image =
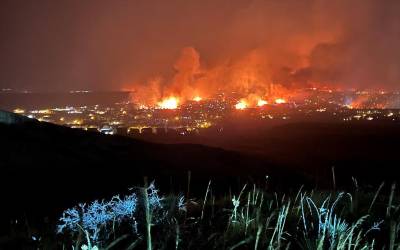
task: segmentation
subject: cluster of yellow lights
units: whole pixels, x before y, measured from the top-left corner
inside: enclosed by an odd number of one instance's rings
[[[16,109],[14,109],[13,112],[17,114],[24,114],[25,112],[25,110],[18,108]]]
[[[198,127],[203,128],[207,128],[211,127],[212,123],[211,125],[211,122],[206,121],[204,122],[200,122],[202,123],[198,124]]]
[[[171,97],[167,98],[158,103],[158,107],[161,109],[176,109],[178,106],[179,102],[178,98],[174,97]]]
[[[244,99],[241,99],[235,106],[236,109],[241,110],[245,109],[249,107],[249,103]],[[268,101],[267,101],[263,99],[259,99],[256,104],[257,104],[258,107],[261,107],[265,105],[269,104]],[[278,98],[274,100],[275,105],[276,104],[283,104],[287,102],[285,99],[281,98]]]
[[[141,109],[149,109],[149,107],[148,106],[143,104],[139,104],[138,108]],[[135,119],[136,119],[136,118],[135,117]]]
[[[83,123],[82,120],[76,119],[72,121],[72,124],[77,125],[81,125]]]
[[[45,109],[41,110],[32,110],[31,113],[38,114],[51,114],[52,112],[52,111],[48,109]]]
[[[240,100],[235,106],[236,109],[241,110],[246,109],[248,105],[247,102],[243,101],[245,100]]]

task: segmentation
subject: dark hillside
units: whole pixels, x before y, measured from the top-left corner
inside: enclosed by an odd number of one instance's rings
[[[125,191],[133,185],[143,184],[143,176],[148,176],[149,180],[156,179],[159,186],[163,186],[167,190],[171,188],[186,188],[188,171],[192,172],[193,192],[203,192],[205,187],[197,188],[196,183],[206,183],[211,178],[217,181],[237,182],[239,176],[244,179],[257,174],[261,178],[267,174],[271,174],[267,169],[270,165],[262,160],[232,151],[192,144],[156,144],[119,136],[108,136],[60,126],[34,121],[11,125],[0,124],[1,151],[0,164],[1,173],[0,192],[3,201],[9,204],[4,208],[16,213],[34,210],[46,214],[59,208],[63,208],[82,200],[100,198],[121,191]]]

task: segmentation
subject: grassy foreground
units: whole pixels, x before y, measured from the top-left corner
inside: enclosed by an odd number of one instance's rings
[[[187,198],[188,190],[186,195],[171,194],[163,196],[153,183],[144,187],[132,188],[126,196],[115,196],[110,199],[79,204],[75,207],[65,210],[53,231],[56,238],[50,243],[40,236],[40,232],[36,235],[29,235],[39,249],[194,249],[400,249],[399,231],[400,227],[400,200],[396,192],[396,185],[381,185],[370,191],[360,188],[354,179],[354,189],[348,192],[337,191],[307,190],[299,189],[292,192],[282,193],[270,191],[265,184],[259,185],[245,184],[240,192],[216,196],[213,191],[214,183],[210,182],[204,186],[204,197],[197,199]]]

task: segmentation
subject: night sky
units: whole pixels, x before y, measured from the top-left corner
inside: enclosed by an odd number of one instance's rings
[[[174,64],[185,46],[192,48],[199,53],[202,68],[208,70],[229,62],[246,61],[249,56],[257,61],[271,78],[286,68],[296,72],[294,81],[315,81],[349,87],[400,88],[400,1],[394,0],[336,0],[285,0],[281,1],[215,0],[190,1],[186,0],[103,1],[43,0],[2,0],[0,6],[0,88],[26,89],[37,91],[54,91],[76,89],[117,89],[128,88],[132,84],[146,84],[149,78],[158,76],[169,79],[175,74]]]

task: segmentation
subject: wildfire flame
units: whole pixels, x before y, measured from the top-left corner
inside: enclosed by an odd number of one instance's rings
[[[179,99],[175,97],[171,97],[167,98],[158,103],[158,107],[161,109],[175,109],[177,108],[179,103]]]
[[[199,102],[204,101],[204,97],[218,96],[222,93],[236,93],[235,98],[239,95],[241,99],[237,99],[236,108],[240,109],[261,107],[269,103],[280,104],[288,102],[283,98],[288,96],[288,89],[286,84],[272,82],[272,72],[259,70],[259,65],[265,64],[264,57],[259,55],[257,51],[252,52],[239,58],[233,63],[224,63],[210,67],[201,66],[200,55],[194,47],[187,47],[182,49],[181,55],[178,58],[173,66],[175,70],[175,74],[169,78],[157,77],[151,77],[146,84],[134,83],[132,97],[135,102],[143,104],[149,107],[154,107],[164,109],[174,109],[188,101],[193,102]]]
[[[246,109],[248,105],[244,100],[240,100],[235,106],[236,109],[241,110]]]
[[[275,103],[278,104],[282,104],[286,103],[286,100],[282,98],[277,98],[276,100],[275,98]]]
[[[193,101],[199,102],[203,100],[202,99],[200,96],[197,96],[193,98]]]
[[[258,99],[257,106],[259,106],[260,107],[265,105],[269,103],[268,102],[262,99],[260,99],[259,101]]]

